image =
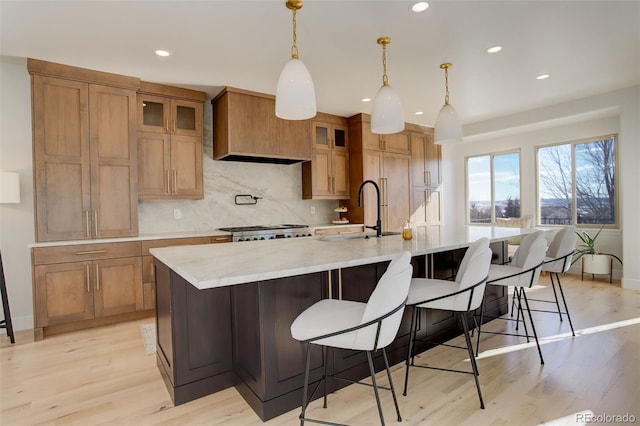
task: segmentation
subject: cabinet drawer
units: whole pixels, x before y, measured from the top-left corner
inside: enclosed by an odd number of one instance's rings
[[[142,256],[150,255],[149,249],[154,248],[177,246],[186,245],[194,245],[207,244],[211,243],[212,237],[191,237],[187,238],[162,239],[158,240],[150,240],[142,241]]]
[[[125,242],[121,243],[109,243],[87,244],[33,248],[32,254],[34,265],[84,261],[126,257],[133,257],[141,255],[141,247],[140,242]]]

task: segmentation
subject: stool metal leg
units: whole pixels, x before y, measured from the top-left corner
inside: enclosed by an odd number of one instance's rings
[[[379,414],[382,426],[386,425],[385,424],[381,404],[379,396],[378,389],[375,377],[375,371],[370,351],[366,351],[368,361],[369,365],[372,382],[375,396]]]
[[[559,274],[557,272],[556,274],[556,278],[560,292],[563,303],[565,308],[565,312],[569,321],[570,327],[572,332],[572,336],[575,336],[574,328],[572,322],[569,312],[565,297],[560,280]]]
[[[554,296],[554,298],[557,309],[559,315],[560,321],[563,321],[562,314],[557,295],[554,279],[554,273],[549,273],[551,283]]]
[[[311,345],[308,341],[306,344],[306,363],[304,383],[302,403],[302,408],[301,413],[299,417],[300,421],[300,425],[303,426],[305,418],[305,412],[308,404],[307,399],[307,394],[309,378],[310,360],[311,349]]]
[[[395,391],[390,371],[389,364],[385,348],[382,349],[382,350],[387,374],[394,403],[397,415],[397,418],[398,422],[402,422],[402,420]]]
[[[469,330],[466,317],[461,311],[459,314],[460,320],[462,322],[466,344],[469,355],[475,381],[480,402],[481,409],[485,408],[478,378],[479,373],[476,360],[474,356],[472,344],[469,334]]]
[[[539,354],[540,360],[542,365],[544,365],[543,355],[542,354],[537,334],[533,320],[527,297],[525,291],[522,291],[522,293],[525,303],[532,329],[533,333],[536,343]],[[528,336],[528,331],[527,334]]]
[[[323,353],[324,370],[323,379],[323,385],[324,395],[323,408],[327,408],[327,356],[328,352],[327,348],[324,346],[322,347]]]
[[[0,321],[0,328],[5,328],[12,344],[14,344],[15,340],[13,328],[10,311],[5,279],[1,253],[0,254],[0,290],[3,308],[4,319]]]
[[[413,365],[413,352],[415,341],[416,332],[417,324],[417,320],[418,308],[416,306],[412,306],[412,312],[410,332],[410,339],[408,352],[406,361],[405,376],[405,380],[403,394],[405,396],[407,395],[408,381],[409,373],[409,369],[410,365]]]

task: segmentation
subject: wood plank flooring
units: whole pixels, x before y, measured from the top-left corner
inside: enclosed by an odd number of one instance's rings
[[[483,335],[479,360],[480,378],[486,409],[480,409],[472,376],[412,368],[408,397],[401,396],[404,377],[404,364],[391,367],[405,425],[535,425],[588,409],[596,415],[632,415],[640,423],[640,292],[620,289],[619,283],[609,284],[604,280],[580,281],[579,277],[565,276],[563,282],[577,335],[571,338],[568,321],[559,322],[557,314],[534,313],[546,363],[541,367],[535,346],[515,337]],[[51,337],[34,343],[30,332],[17,332],[17,345],[10,345],[6,336],[0,336],[0,425],[74,424],[83,425],[254,425],[262,422],[233,388],[177,407],[173,406],[156,366],[156,358],[145,354],[138,327],[152,320],[146,319]],[[353,385],[329,396],[329,408],[322,409],[320,400],[311,404],[308,414],[312,417],[355,425],[380,424],[372,392],[368,387]],[[469,364],[465,351],[441,347],[423,353],[417,361],[450,368],[467,368]],[[380,391],[386,424],[397,424],[389,391]],[[265,423],[269,425],[297,425],[298,409]],[[531,298],[552,298],[549,286],[529,291]],[[504,330],[513,327],[504,321],[494,321],[487,326],[495,330]],[[379,383],[386,384],[386,376],[378,374]],[[542,277],[541,284],[548,284],[548,277]],[[454,343],[463,345],[463,339],[457,338]]]

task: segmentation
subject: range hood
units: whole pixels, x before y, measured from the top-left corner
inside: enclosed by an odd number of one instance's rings
[[[213,109],[213,158],[217,160],[282,164],[292,164],[311,160],[311,120],[283,120],[275,117],[275,96],[227,87],[226,87],[211,101]]]

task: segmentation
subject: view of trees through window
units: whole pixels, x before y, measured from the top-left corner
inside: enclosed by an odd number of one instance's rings
[[[520,217],[520,181],[519,152],[511,152],[502,154],[493,154],[467,158],[467,195],[468,219],[469,223],[495,223],[495,218]]]
[[[587,225],[592,224],[616,224],[615,173],[615,135],[597,140],[556,145],[538,148],[538,183],[540,224],[562,225],[569,224]]]

